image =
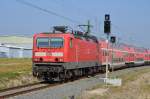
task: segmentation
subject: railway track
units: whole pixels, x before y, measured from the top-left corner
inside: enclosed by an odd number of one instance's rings
[[[51,83],[47,83],[43,81],[44,82],[39,82],[26,85],[19,86],[5,89],[0,90],[0,99],[3,99],[19,95],[35,91],[51,87],[66,83],[71,82],[73,81],[68,81],[61,83],[55,83],[57,82]],[[83,76],[77,79],[76,80],[87,78],[87,76]],[[119,68],[121,69],[117,69],[113,70],[115,71],[123,69],[126,69],[124,68]],[[97,73],[94,75],[105,74],[103,73]]]
[[[3,99],[12,97],[23,94],[28,93],[35,91],[41,90],[47,88],[52,87],[66,83],[72,82],[70,79],[69,81],[61,82],[62,83],[58,82],[53,82],[51,83],[43,81],[44,82],[39,82],[25,85],[13,87],[5,89],[0,90],[0,99]],[[78,80],[81,79],[86,78],[84,77],[80,77],[82,78],[78,78]]]
[[[59,83],[61,82],[56,82],[50,83],[46,82],[42,81],[44,82],[39,82],[25,85],[13,87],[5,89],[0,90],[0,99],[3,99],[12,97],[23,94],[31,92],[36,91],[47,88],[52,87],[66,83],[68,83],[74,81],[74,80],[69,80],[67,81]],[[87,78],[87,76],[82,76],[84,77],[81,77],[77,79],[74,79],[77,80]]]
[[[43,82],[36,82],[38,83],[34,83],[26,85],[19,86],[6,89],[0,90],[0,99],[3,99],[15,96],[22,94],[23,94],[35,91],[39,90],[53,86],[58,85],[58,83],[51,84]]]

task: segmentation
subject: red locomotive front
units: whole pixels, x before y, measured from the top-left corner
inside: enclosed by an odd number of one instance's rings
[[[56,78],[58,77],[60,72],[63,72],[64,68],[63,66],[66,61],[67,63],[67,57],[68,53],[67,52],[68,42],[70,35],[71,34],[66,33],[66,34],[48,33],[41,33],[39,34],[35,34],[33,38],[33,54],[32,58],[33,64],[33,75],[40,78],[49,80],[48,79]]]
[[[33,38],[33,59],[32,57],[33,63],[33,75],[37,77],[41,78],[45,80],[53,80],[58,78],[58,79],[62,80],[68,78],[68,79],[74,76],[80,76],[85,74],[94,72],[94,70],[98,70],[98,66],[100,66],[98,56],[98,42],[96,38],[97,37],[86,35],[85,35],[81,32],[78,31],[73,33],[74,32],[69,32],[61,31],[61,32],[54,33],[56,32],[50,33],[43,33],[35,34]]]
[[[40,34],[36,34],[34,37],[33,55],[33,62],[37,62],[38,63],[43,62],[41,63],[52,62],[64,62],[65,60],[65,51],[66,53],[65,49],[66,45],[65,47],[66,44],[64,43],[68,42],[66,40],[68,39],[66,39],[68,35],[67,34],[63,35],[65,34],[62,35],[58,34],[60,35],[56,34],[47,34],[44,33]]]

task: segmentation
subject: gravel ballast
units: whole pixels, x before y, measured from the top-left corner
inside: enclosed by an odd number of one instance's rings
[[[52,87],[44,89],[37,91],[32,92],[25,94],[9,98],[12,99],[75,99],[81,95],[81,93],[88,89],[90,89],[97,85],[102,83],[104,81],[100,81],[100,79],[98,79],[104,77],[104,74],[98,74],[100,75],[96,75],[96,76],[83,79],[77,80],[76,81],[67,83]],[[133,72],[140,69],[146,68],[150,68],[150,66],[146,66],[142,67],[130,68],[116,71],[112,73],[110,73],[112,77],[116,77],[123,74],[128,74],[129,72]]]

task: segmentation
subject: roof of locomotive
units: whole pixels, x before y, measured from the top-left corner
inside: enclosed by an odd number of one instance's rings
[[[58,33],[46,32],[42,32],[40,33],[35,33],[34,36],[44,36],[57,35],[58,37],[58,35],[62,36],[66,36],[71,34],[69,33]]]
[[[59,32],[55,33],[57,32],[53,33],[54,32],[46,32],[38,33],[34,34],[34,37],[38,37],[51,36],[49,35],[54,36],[65,36],[72,37],[83,40],[87,40],[88,41],[90,39],[94,41],[94,42],[98,42],[97,37],[92,35],[87,34],[89,35],[85,35],[85,33],[78,31],[74,31],[72,32],[64,32],[66,33]]]

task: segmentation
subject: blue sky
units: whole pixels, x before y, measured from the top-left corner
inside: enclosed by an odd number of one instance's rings
[[[100,37],[104,37],[103,28],[103,24],[104,16],[107,12],[111,15],[112,27],[112,34],[117,36],[118,37],[120,42],[125,42],[139,46],[149,47],[150,48],[150,14],[150,0],[24,0],[26,1],[34,4],[41,7],[57,13],[64,16],[68,17],[79,22],[83,24],[87,22],[88,18],[89,19],[94,27],[92,28],[93,34],[98,36]],[[0,0],[0,35],[13,35],[17,34],[24,35],[33,35],[34,33],[41,32],[50,31],[52,26],[57,25],[68,25],[74,28],[77,28],[77,24],[56,16],[52,15],[49,14],[19,3],[15,0]]]

